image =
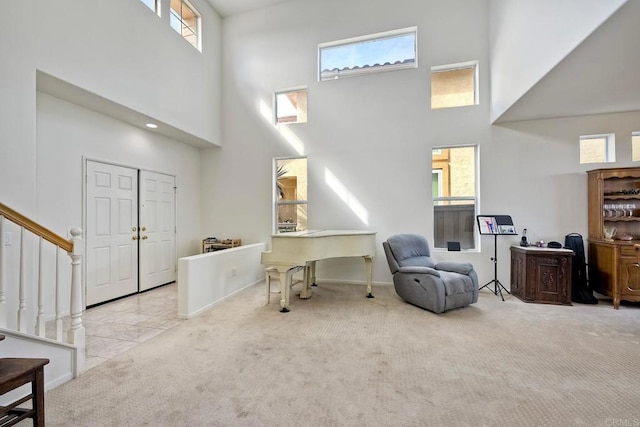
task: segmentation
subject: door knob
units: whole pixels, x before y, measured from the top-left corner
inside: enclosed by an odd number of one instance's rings
[[[138,237],[136,236],[132,236],[132,240],[138,240]]]
[[[146,227],[144,226],[142,226],[141,229],[141,231],[146,231]]]
[[[143,240],[146,240],[148,237],[149,236],[145,235],[141,237]]]

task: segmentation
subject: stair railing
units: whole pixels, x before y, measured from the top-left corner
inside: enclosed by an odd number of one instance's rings
[[[43,259],[43,247],[46,241],[55,246],[55,330],[52,339],[73,345],[77,350],[75,376],[84,368],[86,343],[85,330],[82,319],[83,310],[82,263],[82,230],[78,228],[71,228],[70,239],[63,238],[5,205],[0,202],[0,327],[9,328],[8,315],[7,287],[5,261],[5,236],[6,220],[10,221],[20,227],[20,246],[18,280],[18,301],[12,301],[17,307],[16,331],[46,338],[45,293]],[[34,331],[28,331],[29,320],[30,311],[27,303],[28,285],[25,273],[26,252],[25,235],[28,232],[38,237],[38,272],[36,293],[37,301],[31,302],[30,307],[36,307]],[[64,310],[63,291],[63,286],[60,279],[59,256],[61,250],[65,251],[71,259],[70,299],[68,313]],[[64,327],[64,316],[70,315],[70,323],[66,331]]]

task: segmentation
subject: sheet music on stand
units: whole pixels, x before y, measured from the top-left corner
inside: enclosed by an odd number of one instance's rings
[[[492,235],[513,235],[517,234],[512,218],[508,215],[478,215],[477,218],[480,234],[485,235],[485,234]]]
[[[492,284],[494,285],[494,290],[492,291],[496,296],[499,293],[504,302],[503,290],[509,294],[511,293],[504,287],[498,279],[497,274],[497,235],[516,235],[517,233],[511,216],[507,215],[478,215],[477,218],[478,227],[481,235],[494,235],[494,257],[491,258],[494,264],[494,278],[479,289],[480,290]]]

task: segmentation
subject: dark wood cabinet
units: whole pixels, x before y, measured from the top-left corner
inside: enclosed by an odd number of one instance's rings
[[[640,267],[638,255],[640,248],[640,168],[613,168],[588,171],[588,219],[589,223],[588,254],[589,283],[592,289],[599,293],[613,298],[613,308],[618,309],[621,300],[640,301]],[[616,233],[611,236],[605,235],[605,230]]]
[[[571,276],[573,251],[566,249],[552,249],[546,248],[511,246],[511,293],[518,298],[525,302],[571,305]]]

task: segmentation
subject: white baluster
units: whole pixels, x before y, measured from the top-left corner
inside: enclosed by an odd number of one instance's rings
[[[56,326],[55,339],[60,342],[63,341],[63,317],[61,309],[62,305],[62,293],[60,287],[60,280],[59,257],[60,249],[56,246],[55,271],[55,296]]]
[[[41,236],[39,239],[38,264],[38,307],[36,327],[36,335],[42,337],[46,337],[46,330],[44,310],[44,283],[43,274],[44,276],[42,259],[43,257],[43,239]]]
[[[77,347],[78,354],[77,360],[78,362],[74,370],[74,375],[78,375],[84,368],[85,355],[86,351],[85,334],[85,330],[82,322],[83,302],[83,290],[81,276],[81,272],[82,254],[83,250],[82,245],[82,230],[78,228],[73,228],[70,232],[72,236],[73,248],[73,252],[69,254],[72,260],[71,307],[71,326],[68,332],[67,341]]]
[[[20,249],[19,272],[19,298],[18,321],[18,331],[26,333],[27,331],[27,314],[25,292],[25,265],[25,256],[26,251],[25,246],[24,231],[25,231],[24,227],[21,227],[20,240]]]
[[[5,221],[4,216],[0,216],[0,327],[7,328],[7,309],[6,296],[5,273],[5,256],[4,233],[4,223]]]

